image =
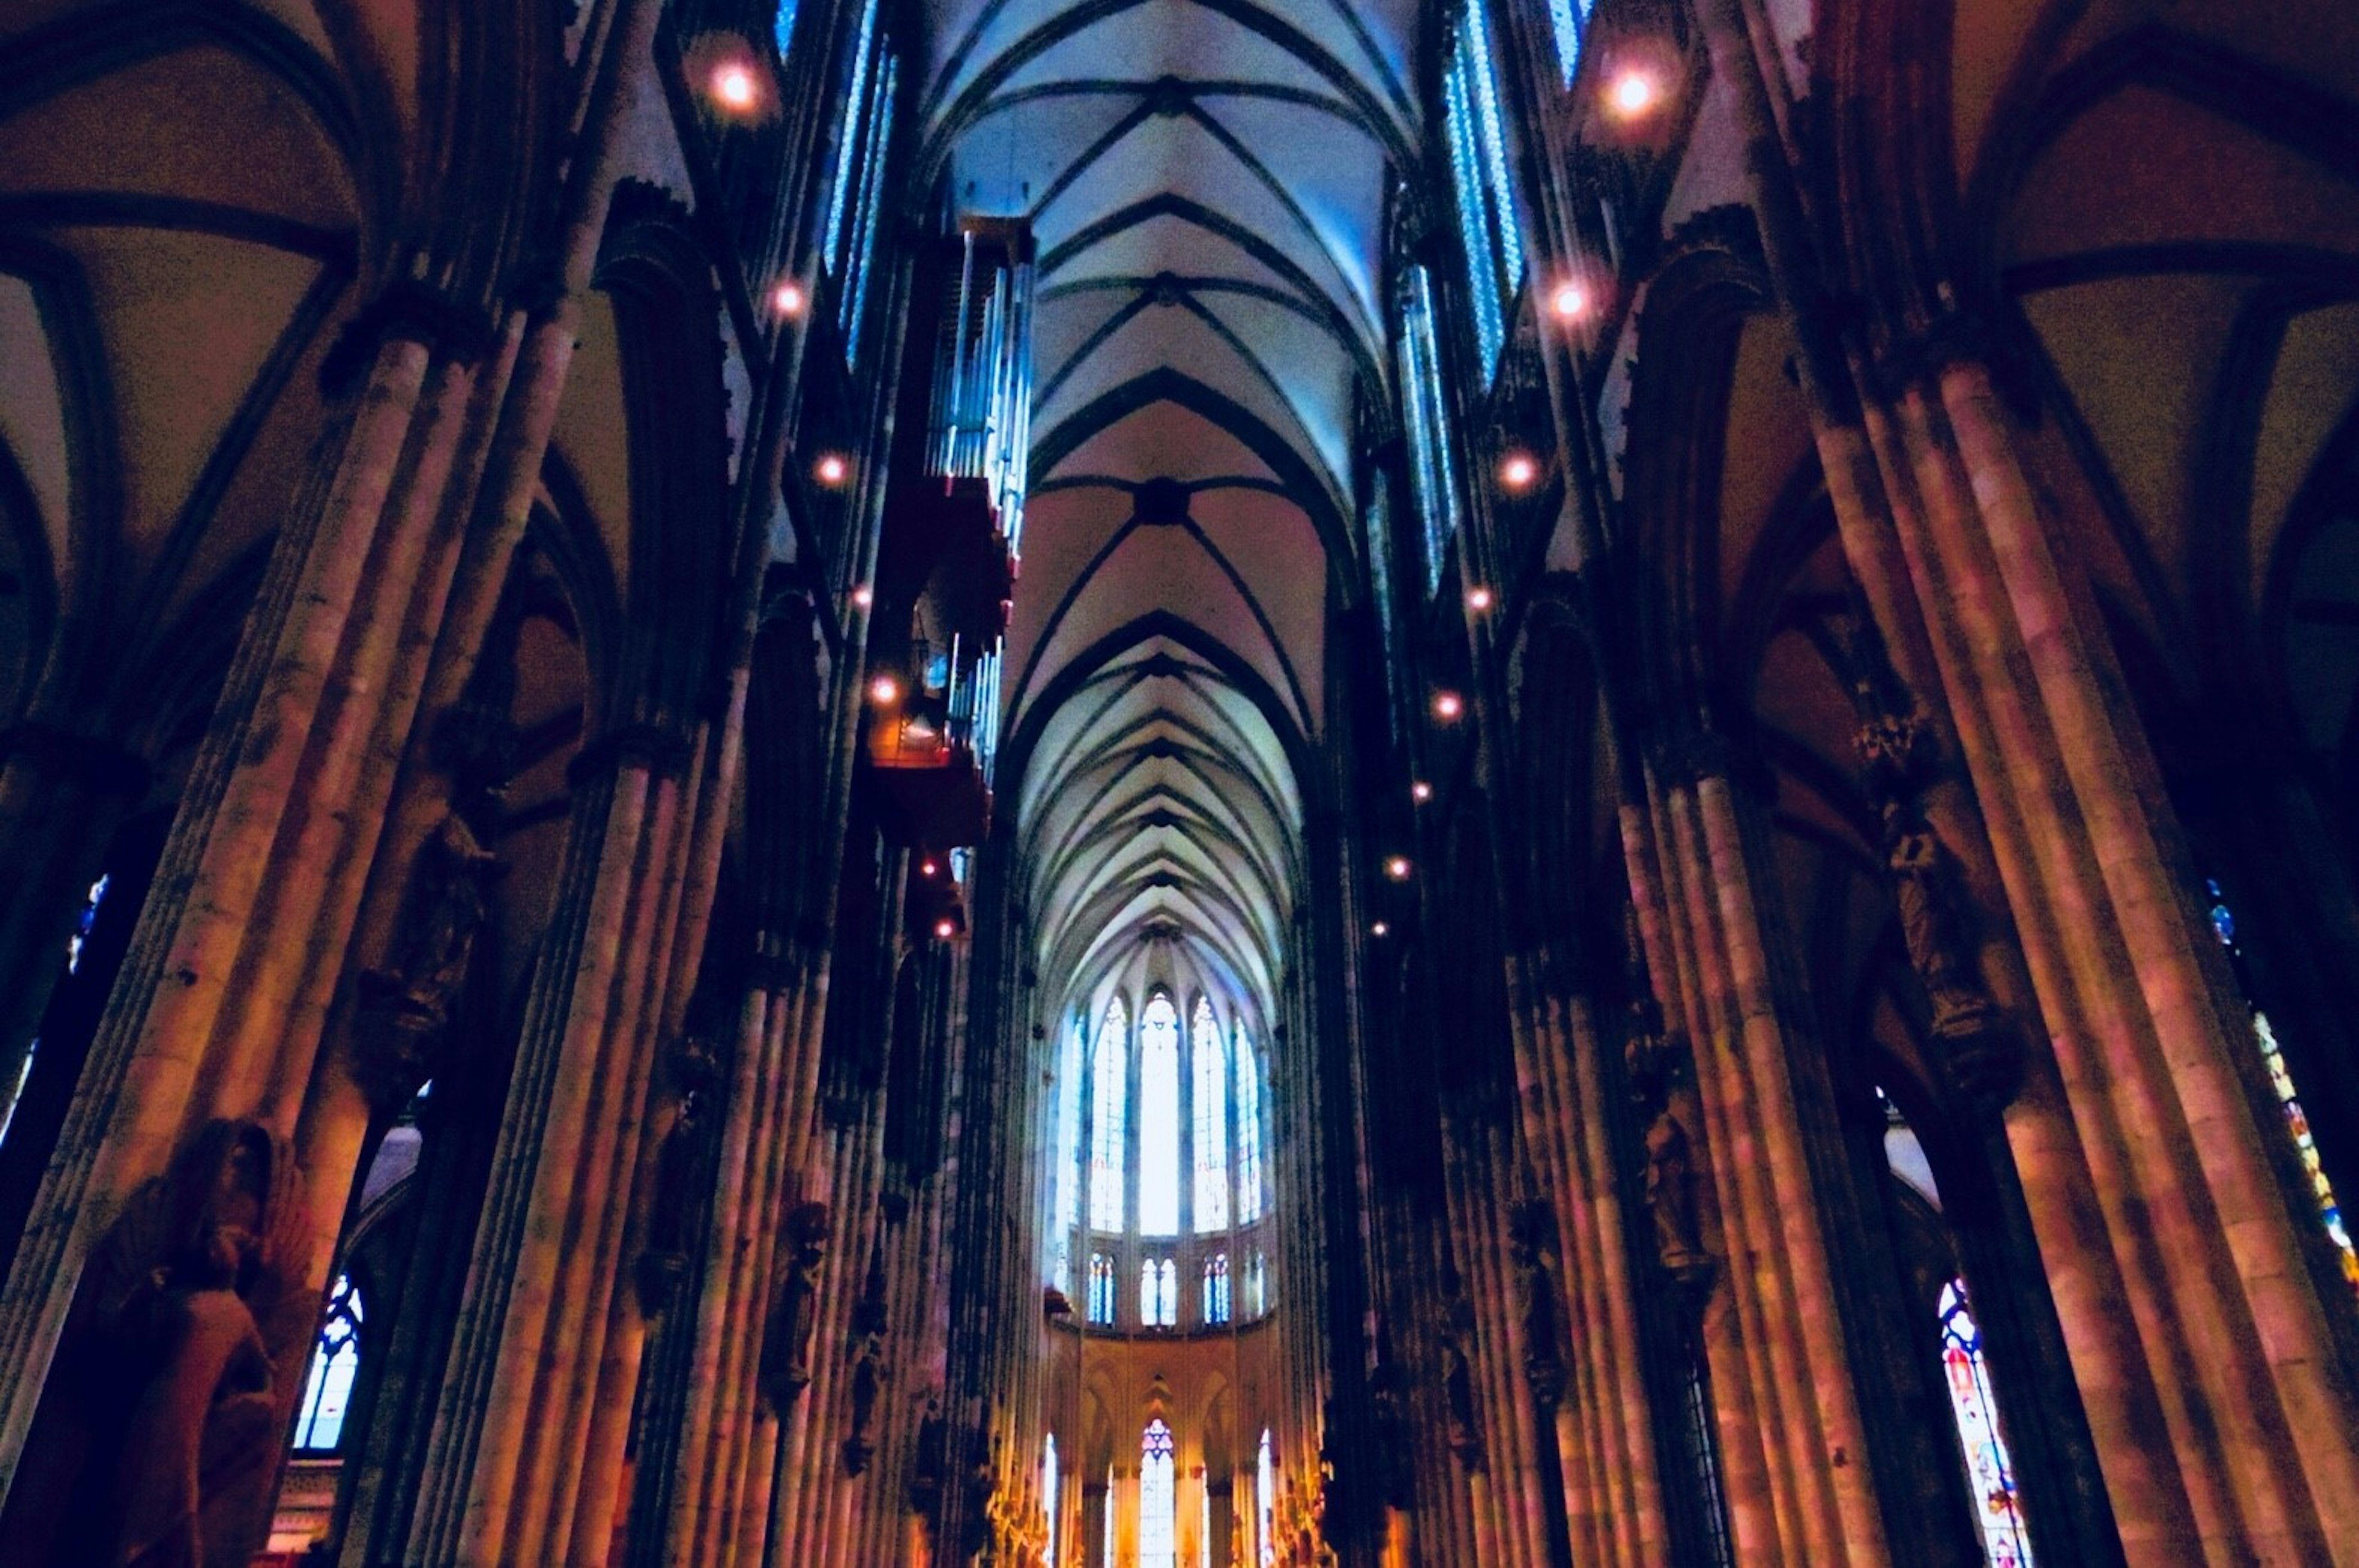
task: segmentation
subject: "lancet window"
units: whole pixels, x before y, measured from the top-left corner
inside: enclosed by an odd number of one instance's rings
[[[1489,27],[1482,0],[1471,0],[1454,23],[1443,81],[1445,126],[1477,341],[1485,376],[1495,373],[1509,317],[1524,269],[1522,241],[1513,209],[1508,163]]]
[[[1176,1568],[1176,1491],[1173,1434],[1160,1416],[1149,1421],[1143,1436],[1139,1494],[1138,1563],[1141,1568]]]
[[[363,1305],[360,1292],[347,1274],[339,1274],[330,1292],[324,1319],[316,1341],[310,1369],[298,1411],[294,1446],[298,1454],[326,1454],[338,1451],[359,1363]]]

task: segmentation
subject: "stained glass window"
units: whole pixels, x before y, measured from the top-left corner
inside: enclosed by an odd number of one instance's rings
[[[1411,266],[1405,291],[1398,350],[1403,416],[1408,437],[1411,488],[1421,523],[1428,593],[1438,586],[1447,548],[1459,525],[1458,483],[1449,435],[1449,422],[1435,330],[1430,275],[1422,266]]]
[[[2337,1250],[2345,1281],[2359,1292],[2359,1259],[2324,1168],[2307,1118],[2267,1012],[2248,1000],[2255,1042],[2291,1137],[2323,1229]],[[2249,1000],[2250,986],[2244,974],[2244,955],[2237,942],[2235,919],[2216,881],[2207,881],[2206,891],[2211,902],[2209,916],[2217,937],[2227,949]]]
[[[1202,1321],[1209,1325],[1223,1325],[1231,1320],[1231,1292],[1229,1261],[1225,1252],[1214,1254],[1204,1262],[1202,1286]]]
[[[1091,1134],[1091,1226],[1100,1231],[1121,1231],[1125,1223],[1128,1014],[1125,1000],[1117,996],[1110,1004],[1097,1038],[1093,1065],[1093,1123]]]
[[[1094,1252],[1090,1257],[1087,1312],[1088,1321],[1094,1325],[1113,1325],[1115,1314],[1115,1283],[1114,1260],[1105,1253]]]
[[[1495,373],[1505,340],[1506,317],[1524,272],[1521,237],[1512,208],[1510,177],[1487,21],[1482,0],[1472,0],[1459,17],[1444,74],[1445,139],[1448,143],[1477,338],[1485,374]]]
[[[1042,1508],[1047,1523],[1047,1533],[1042,1551],[1042,1568],[1055,1568],[1059,1516],[1058,1509],[1060,1476],[1055,1438],[1052,1432],[1045,1436],[1041,1479]]]
[[[1272,1435],[1266,1427],[1260,1437],[1256,1482],[1258,1558],[1261,1568],[1270,1568],[1277,1563],[1277,1544],[1275,1537],[1275,1468]]]
[[[1148,1422],[1143,1437],[1139,1494],[1138,1568],[1176,1568],[1176,1498],[1173,1438],[1169,1428],[1159,1416]]]
[[[66,973],[71,976],[78,972],[80,959],[108,888],[109,879],[103,875],[90,887],[74,931],[67,943]],[[0,1143],[4,1143],[16,1108],[22,1097],[39,1043],[38,1036],[28,1041],[13,1082],[8,1087],[5,1108],[0,1108]]]
[[[1998,1427],[1996,1411],[1977,1326],[1970,1313],[1962,1278],[1944,1285],[1939,1303],[1940,1346],[1952,1413],[1965,1461],[1986,1562],[1994,1568],[2031,1568],[2033,1559],[2008,1454]]]
[[[1266,1269],[1265,1256],[1257,1250],[1247,1262],[1245,1281],[1245,1312],[1248,1317],[1259,1317],[1267,1312]]]
[[[878,0],[865,0],[853,50],[851,81],[839,136],[822,250],[837,287],[838,322],[844,334],[846,360],[856,357],[870,268],[884,196],[883,179],[897,84],[897,62],[888,43],[878,35]]]
[[[1071,1265],[1075,1232],[1080,1223],[1082,1049],[1082,1026],[1077,1019],[1068,1024],[1060,1053],[1056,1080],[1055,1182],[1052,1284],[1070,1294],[1072,1288]]]
[[[1193,1141],[1192,1229],[1198,1234],[1225,1230],[1229,1222],[1228,1141],[1226,1129],[1228,1073],[1225,1049],[1217,1020],[1207,1000],[1198,999],[1191,1022]]]
[[[797,0],[782,0],[777,11],[774,22],[774,35],[778,54],[782,59],[788,55],[790,49],[793,30],[798,12]]]
[[[1178,1309],[1177,1265],[1172,1259],[1149,1259],[1142,1261],[1140,1278],[1140,1321],[1145,1327],[1172,1327],[1177,1325]]]
[[[1549,0],[1549,17],[1556,43],[1561,79],[1565,86],[1570,87],[1573,81],[1581,51],[1582,38],[1589,10],[1589,0]]]
[[[358,1338],[363,1317],[361,1295],[348,1275],[340,1274],[331,1287],[324,1321],[315,1344],[314,1356],[298,1414],[294,1444],[297,1452],[321,1455],[338,1450],[359,1360]]]
[[[1240,1023],[1236,1033],[1235,1068],[1235,1115],[1238,1152],[1236,1207],[1238,1223],[1248,1224],[1261,1218],[1265,1200],[1259,1081],[1256,1054],[1249,1036]]]
[[[1180,1085],[1178,1018],[1170,998],[1159,994],[1151,999],[1142,1015],[1140,1044],[1139,1191],[1137,1229],[1142,1236],[1176,1237],[1180,1231]]]

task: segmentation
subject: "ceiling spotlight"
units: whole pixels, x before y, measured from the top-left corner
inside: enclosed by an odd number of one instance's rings
[[[1389,927],[1387,923],[1382,920],[1378,920],[1372,923],[1369,933],[1375,937],[1382,938],[1388,935]]]
[[[1625,69],[1614,77],[1608,89],[1608,103],[1614,112],[1625,117],[1636,116],[1645,113],[1657,103],[1660,84],[1650,71],[1634,67]]]
[[[937,862],[929,858],[920,862],[919,871],[922,876],[930,877],[936,874],[938,869]]]
[[[1451,721],[1461,717],[1463,711],[1463,699],[1454,691],[1444,690],[1437,693],[1432,699],[1431,706],[1432,711],[1437,718],[1445,721]]]
[[[889,706],[897,702],[900,695],[900,689],[897,680],[889,675],[880,675],[870,684],[869,692],[872,698],[878,706]]]
[[[1508,489],[1519,491],[1528,487],[1538,477],[1539,470],[1538,461],[1527,453],[1516,452],[1508,455],[1503,461],[1499,470],[1502,481]]]
[[[955,924],[950,919],[944,918],[938,921],[934,926],[934,935],[939,938],[947,940],[955,935]]]
[[[758,99],[758,87],[752,69],[741,62],[729,62],[717,67],[711,79],[711,90],[715,100],[725,108],[741,114],[754,108]]]
[[[800,314],[806,302],[804,291],[798,282],[790,278],[778,282],[770,294],[770,304],[775,313],[781,318],[791,318]]]
[[[1580,284],[1566,281],[1557,287],[1550,297],[1552,312],[1561,320],[1571,321],[1578,319],[1586,314],[1589,305],[1588,293]]]
[[[1487,587],[1478,586],[1468,590],[1465,596],[1465,603],[1470,610],[1480,612],[1488,611],[1494,605],[1494,594]]]
[[[867,609],[873,602],[873,589],[867,585],[864,584],[854,588],[850,594],[851,602],[857,608]]]
[[[817,478],[822,484],[832,487],[839,486],[844,482],[849,473],[849,464],[842,456],[831,453],[821,458],[816,465],[814,471]]]
[[[1412,872],[1412,862],[1406,856],[1396,854],[1386,858],[1383,866],[1385,875],[1390,880],[1397,881],[1406,881]]]
[[[1432,794],[1431,784],[1422,780],[1412,782],[1410,792],[1413,801],[1420,805],[1430,800]]]

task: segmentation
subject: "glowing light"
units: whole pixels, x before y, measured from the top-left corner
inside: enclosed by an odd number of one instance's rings
[[[919,871],[922,876],[930,877],[936,874],[938,870],[937,862],[929,858],[920,863]]]
[[[733,62],[717,67],[711,80],[712,96],[725,108],[738,112],[749,111],[758,100],[758,87],[753,71],[744,63]]]
[[[777,283],[770,294],[770,303],[775,313],[781,318],[792,318],[801,313],[807,299],[802,287],[795,280],[788,279]]]
[[[1584,288],[1577,283],[1567,282],[1560,285],[1551,295],[1551,309],[1560,319],[1576,320],[1587,313],[1589,304],[1588,296]]]
[[[897,701],[901,691],[897,683],[891,676],[879,676],[872,682],[869,689],[872,699],[881,706],[889,706]]]
[[[1373,922],[1370,927],[1370,932],[1373,936],[1381,938],[1388,935],[1389,927],[1387,923],[1382,920]]]
[[[1651,72],[1636,68],[1628,68],[1617,74],[1608,89],[1608,103],[1614,112],[1626,117],[1644,114],[1657,103],[1660,86]]]
[[[1430,784],[1421,780],[1412,782],[1410,792],[1414,803],[1423,804],[1430,800],[1432,794],[1432,789]]]
[[[1463,711],[1463,700],[1457,693],[1444,690],[1436,694],[1431,702],[1432,711],[1437,718],[1445,721],[1451,721],[1461,717]]]
[[[1404,855],[1392,855],[1384,861],[1384,871],[1386,877],[1395,881],[1406,881],[1410,875],[1413,869],[1411,861]]]
[[[873,603],[873,590],[865,584],[853,588],[850,596],[851,601],[855,607],[865,610]]]
[[[1527,453],[1516,452],[1509,455],[1503,460],[1500,470],[1501,481],[1510,490],[1521,490],[1527,488],[1537,479],[1539,470],[1537,460]]]
[[[939,938],[947,940],[955,935],[955,926],[953,922],[946,917],[938,921],[933,928],[935,935]]]
[[[1465,603],[1470,610],[1479,612],[1488,611],[1494,604],[1494,595],[1487,587],[1475,587],[1465,594]]]
[[[849,474],[849,464],[842,455],[829,454],[821,459],[815,467],[815,475],[821,483],[832,487],[842,484]]]

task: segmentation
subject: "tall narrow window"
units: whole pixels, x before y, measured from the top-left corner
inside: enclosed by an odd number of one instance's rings
[[[65,974],[71,976],[78,972],[80,961],[108,886],[109,879],[103,875],[90,887],[73,935],[67,941]],[[7,1086],[5,1107],[0,1108],[0,1142],[4,1142],[25,1088],[40,1041],[36,1037],[28,1041],[13,1082]]]
[[[1176,1497],[1173,1437],[1169,1429],[1160,1416],[1150,1420],[1143,1436],[1139,1494],[1138,1568],[1176,1568]]]
[[[1158,994],[1149,1001],[1142,1015],[1140,1047],[1140,1097],[1138,1232],[1144,1237],[1177,1237],[1180,1228],[1180,1085],[1178,1016],[1169,997]]]
[[[874,50],[878,0],[864,0],[852,60],[852,78],[841,124],[822,250],[840,286],[842,282],[847,227],[857,221],[853,212],[855,185],[861,167],[859,140]]]
[[[1590,8],[1589,0],[1549,0],[1549,16],[1556,45],[1562,83],[1569,88],[1574,80],[1580,55],[1582,35]]]
[[[773,32],[780,59],[785,59],[790,51],[793,31],[798,12],[797,0],[781,0],[775,16]]]
[[[1056,1085],[1056,1128],[1053,1144],[1055,1194],[1053,1214],[1056,1233],[1052,1249],[1052,1284],[1069,1295],[1072,1292],[1071,1265],[1075,1234],[1080,1224],[1082,1137],[1082,1030],[1079,1020],[1069,1022],[1060,1052]]]
[[[1419,517],[1428,593],[1437,589],[1448,547],[1459,526],[1458,485],[1435,328],[1430,276],[1423,266],[1412,266],[1405,287],[1398,347],[1401,408],[1408,437],[1411,489]]]
[[[1249,1036],[1240,1023],[1236,1033],[1235,1068],[1235,1099],[1236,1138],[1238,1150],[1236,1208],[1238,1222],[1247,1224],[1261,1218],[1265,1202],[1259,1077],[1256,1054]]]
[[[1967,1469],[1986,1561],[1993,1568],[2031,1568],[2033,1559],[2007,1450],[2001,1436],[1978,1329],[1968,1308],[1964,1280],[1959,1278],[1944,1286],[1939,1303],[1940,1346],[1953,1417]]]
[[[1484,0],[1470,0],[1455,26],[1444,77],[1445,136],[1448,142],[1477,338],[1485,374],[1495,374],[1508,315],[1523,273],[1522,241],[1513,210],[1509,168]]]
[[[1056,1568],[1059,1523],[1058,1512],[1060,1475],[1055,1437],[1051,1432],[1045,1436],[1040,1486],[1043,1509],[1047,1526],[1041,1561],[1044,1568]]]
[[[2257,1004],[2250,1000],[2252,990],[2242,949],[2237,943],[2235,920],[2216,881],[2205,884],[2210,902],[2209,916],[2217,937],[2229,953],[2235,974],[2247,997],[2255,1042],[2299,1158],[2321,1227],[2337,1250],[2343,1277],[2354,1292],[2359,1292],[2359,1259],[2317,1149],[2311,1130],[2269,1019]]]
[[[822,249],[837,289],[838,324],[844,334],[846,360],[855,359],[879,216],[884,201],[884,179],[897,81],[897,62],[888,42],[878,34],[878,0],[865,0],[853,49],[851,81],[840,133]]]
[[[1724,1500],[1720,1479],[1716,1435],[1713,1429],[1707,1367],[1701,1354],[1690,1354],[1683,1395],[1683,1428],[1690,1464],[1696,1479],[1698,1506],[1701,1512],[1711,1561],[1723,1568],[1734,1568],[1734,1560],[1727,1529]]]
[[[1093,1252],[1089,1260],[1087,1317],[1092,1325],[1110,1325],[1115,1321],[1115,1276],[1113,1260],[1103,1252]]]
[[[1231,1319],[1231,1296],[1229,1262],[1225,1251],[1208,1257],[1203,1265],[1202,1297],[1202,1321],[1209,1325],[1225,1325]]]
[[[339,1274],[330,1291],[325,1316],[315,1345],[311,1368],[298,1412],[294,1444],[296,1452],[313,1454],[333,1454],[338,1448],[359,1361],[358,1336],[363,1317],[361,1294],[347,1275]]]
[[[1224,1230],[1229,1223],[1229,1152],[1226,1124],[1229,1077],[1225,1048],[1216,1017],[1207,1000],[1198,999],[1192,1020],[1193,1202],[1192,1228],[1199,1235]]]
[[[1142,1325],[1149,1327],[1176,1327],[1178,1316],[1178,1277],[1176,1262],[1170,1258],[1150,1259],[1142,1261],[1140,1278],[1140,1319]]]
[[[1275,1467],[1272,1434],[1266,1427],[1260,1437],[1256,1480],[1256,1502],[1258,1558],[1261,1568],[1272,1568],[1277,1561],[1277,1544],[1275,1537]]]
[[[1125,1000],[1117,996],[1110,1004],[1099,1033],[1093,1061],[1093,1122],[1091,1137],[1091,1227],[1099,1231],[1121,1231],[1125,1223],[1128,1014]]]
[[[1263,1253],[1256,1251],[1247,1262],[1245,1281],[1245,1313],[1250,1318],[1258,1318],[1268,1311],[1266,1259]]]

